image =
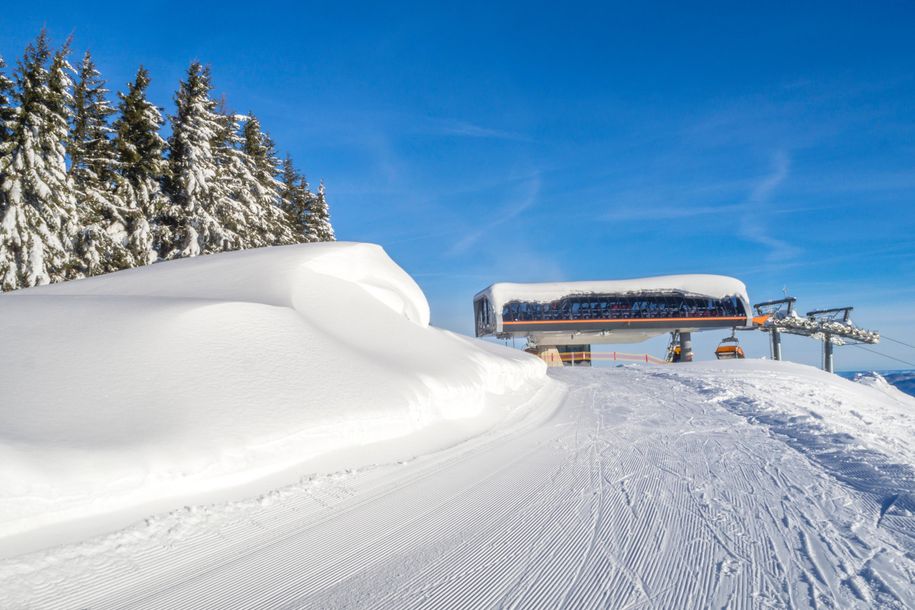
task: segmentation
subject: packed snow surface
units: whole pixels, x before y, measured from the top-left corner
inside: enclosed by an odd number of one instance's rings
[[[749,308],[749,300],[745,284],[738,279],[726,276],[703,274],[687,274],[616,280],[583,281],[540,283],[495,283],[475,296],[487,295],[495,311],[501,311],[504,305],[512,301],[541,302],[550,302],[572,295],[599,294],[625,294],[643,292],[681,294],[716,299],[721,299],[734,296],[740,298]]]
[[[407,460],[383,458],[335,473],[318,474],[245,501],[198,505],[149,518],[116,533],[0,561],[0,606],[7,608],[306,608],[915,608],[915,446],[912,422],[915,400],[885,384],[854,382],[788,362],[745,361],[550,371],[553,380],[497,424],[459,444]]]
[[[429,306],[419,287],[377,245],[334,243],[271,248],[174,261],[86,280],[18,291],[0,296],[0,508],[0,556],[14,547],[1,538],[87,517],[135,508],[134,518],[167,507],[184,505],[195,494],[236,487],[322,456],[436,428],[441,443],[455,442],[491,424],[547,382],[543,362],[526,354],[469,339],[429,326]],[[399,446],[406,459],[417,450],[413,440]]]

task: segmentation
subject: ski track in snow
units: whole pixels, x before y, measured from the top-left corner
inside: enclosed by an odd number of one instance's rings
[[[0,562],[0,605],[4,608],[468,608],[601,607],[624,608],[902,608],[915,606],[915,553],[912,467],[844,436],[765,405],[752,376],[711,374],[687,366],[677,370],[629,367],[551,372],[558,380],[530,413],[452,449],[409,461],[312,478],[251,501],[192,508],[155,518],[105,537]],[[805,396],[788,397],[800,405]]]

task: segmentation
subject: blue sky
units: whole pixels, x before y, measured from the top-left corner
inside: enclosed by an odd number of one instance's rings
[[[685,272],[723,273],[744,279],[754,300],[778,297],[785,286],[803,309],[852,304],[856,322],[915,345],[915,35],[915,6],[910,3],[776,5],[751,12],[728,3],[698,9],[668,4],[456,4],[447,8],[425,3],[361,7],[325,2],[288,6],[276,3],[126,3],[21,2],[5,8],[0,27],[0,52],[11,64],[44,23],[57,42],[73,32],[76,52],[91,49],[111,89],[119,89],[143,62],[152,73],[152,99],[170,111],[172,94],[188,63],[196,58],[212,65],[216,88],[238,112],[253,111],[313,181],[325,178],[339,238],[380,243],[426,290],[436,325],[471,333],[471,295],[491,282],[610,278]],[[837,351],[839,368],[895,368],[903,365],[848,346]],[[814,341],[788,338],[785,351],[788,358],[816,364],[819,350]],[[887,342],[876,349],[915,362],[915,350]],[[708,333],[697,341],[700,356],[708,358],[718,338]],[[746,340],[752,356],[766,353],[762,334]],[[663,340],[626,349],[661,351]]]

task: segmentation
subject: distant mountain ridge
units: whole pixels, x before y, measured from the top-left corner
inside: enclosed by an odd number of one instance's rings
[[[915,370],[895,370],[891,371],[855,371],[838,373],[843,377],[854,380],[861,376],[877,374],[884,378],[887,382],[906,394],[915,397]]]

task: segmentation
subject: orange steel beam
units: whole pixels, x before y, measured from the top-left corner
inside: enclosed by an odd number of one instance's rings
[[[772,317],[772,314],[761,314],[763,315],[756,316],[752,318],[752,321],[755,326],[760,326],[764,325],[767,320]]]

